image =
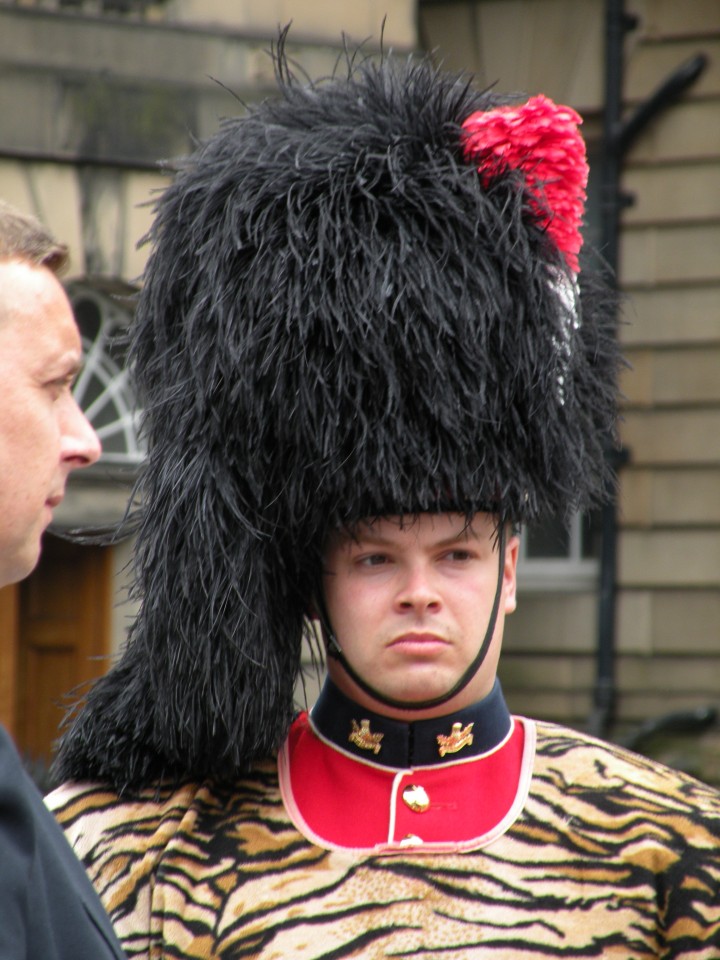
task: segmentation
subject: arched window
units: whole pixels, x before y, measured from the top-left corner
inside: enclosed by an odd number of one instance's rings
[[[138,438],[138,415],[134,396],[129,384],[126,366],[126,331],[132,315],[127,288],[114,293],[97,290],[87,282],[68,284],[68,294],[73,307],[83,343],[84,366],[75,384],[74,393],[76,399],[95,429],[102,443],[101,464],[135,467],[143,460],[144,450]]]

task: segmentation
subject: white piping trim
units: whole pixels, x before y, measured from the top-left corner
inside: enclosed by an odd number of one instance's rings
[[[399,771],[393,779],[390,797],[390,811],[387,841],[388,844],[392,844],[395,831],[396,822],[397,798],[399,788],[402,780],[406,773],[405,771]]]

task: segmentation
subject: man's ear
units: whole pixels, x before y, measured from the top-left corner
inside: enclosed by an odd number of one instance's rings
[[[505,559],[503,577],[503,595],[506,614],[512,613],[516,609],[517,603],[517,565],[519,553],[520,540],[518,535],[514,534],[506,541],[505,552]]]

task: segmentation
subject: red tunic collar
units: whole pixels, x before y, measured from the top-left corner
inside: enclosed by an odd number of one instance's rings
[[[297,828],[315,844],[328,848],[394,853],[410,847],[428,851],[475,849],[490,842],[510,827],[522,809],[529,785],[534,743],[533,728],[511,718],[506,737],[483,754],[453,755],[449,761],[444,757],[431,765],[391,767],[378,763],[371,750],[361,758],[319,734],[305,712],[294,723],[279,756],[280,783],[285,805]]]

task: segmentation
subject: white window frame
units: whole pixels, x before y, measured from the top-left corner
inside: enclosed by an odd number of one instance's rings
[[[600,564],[598,558],[587,558],[582,556],[582,513],[576,513],[571,519],[569,530],[569,549],[567,557],[527,557],[527,538],[521,528],[520,535],[520,546],[518,562],[518,590],[523,591],[545,591],[562,592],[583,591],[597,588]]]

